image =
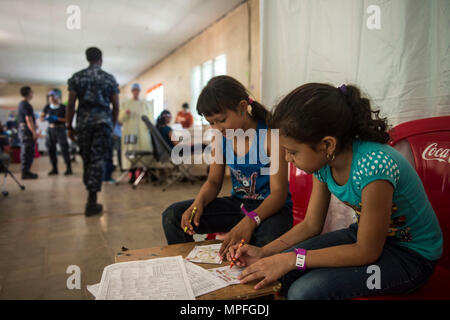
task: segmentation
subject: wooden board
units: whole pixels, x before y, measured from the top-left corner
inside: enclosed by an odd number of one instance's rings
[[[221,243],[217,240],[207,240],[207,241],[183,243],[184,244],[169,245],[161,247],[147,248],[143,249],[129,250],[118,253],[115,257],[115,262],[122,262],[140,260],[145,260],[155,258],[181,255],[184,259],[196,245],[206,245],[208,244]],[[261,289],[256,290],[252,287],[259,281],[255,281],[247,284],[241,284],[231,285],[204,295],[197,297],[197,300],[234,300],[255,299],[274,295],[280,289],[281,285],[278,281]],[[215,268],[229,265],[229,262],[224,262],[220,265],[195,263],[198,265],[206,269]]]

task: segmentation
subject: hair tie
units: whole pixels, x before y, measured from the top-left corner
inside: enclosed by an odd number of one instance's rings
[[[248,98],[248,104],[250,104],[250,105],[254,103],[254,100],[250,98]]]
[[[338,88],[344,96],[347,96],[347,86],[344,84],[342,85]]]
[[[248,104],[247,109],[247,113],[251,116],[253,116],[252,108],[251,104]]]

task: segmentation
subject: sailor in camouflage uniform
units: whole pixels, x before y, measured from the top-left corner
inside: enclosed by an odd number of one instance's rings
[[[118,96],[119,92],[118,85],[114,77],[101,69],[102,61],[102,53],[98,48],[92,47],[86,50],[86,57],[90,64],[89,67],[74,74],[68,81],[69,98],[67,114],[67,120],[69,137],[74,140],[75,136],[80,149],[80,154],[83,160],[83,181],[89,194],[85,212],[86,216],[102,213],[102,205],[97,203],[97,194],[101,189],[104,166],[107,156],[111,153],[112,143],[112,130],[117,120],[119,108],[119,100]],[[75,102],[78,98],[78,103],[76,129],[74,130],[71,126],[75,108]],[[110,104],[112,102],[113,107],[111,111]]]
[[[58,89],[53,89],[48,93],[49,103],[44,108],[40,117],[41,123],[45,120],[48,121],[48,126],[46,134],[46,144],[50,160],[53,169],[47,174],[52,175],[58,175],[57,156],[57,143],[59,146],[66,165],[66,171],[63,175],[72,175],[68,141],[67,140],[66,128],[65,124],[66,118],[66,106],[61,103],[61,91]]]
[[[24,100],[21,101],[18,107],[19,134],[21,145],[21,157],[22,179],[37,179],[38,175],[30,171],[34,158],[36,141],[39,136],[36,125],[34,112],[33,108],[29,102],[33,97],[33,90],[29,87],[21,87],[20,92]]]

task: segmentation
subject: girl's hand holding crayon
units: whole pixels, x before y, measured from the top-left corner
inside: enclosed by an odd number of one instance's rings
[[[193,225],[198,226],[199,224],[199,220],[203,212],[203,207],[199,202],[195,201],[194,202],[183,214],[181,220],[181,227],[187,234],[192,235],[195,233],[193,226]]]
[[[226,255],[227,260],[232,261],[236,257],[235,265],[241,267],[246,267],[252,264],[265,257],[265,253],[263,248],[258,247],[251,245],[246,244],[240,247],[239,244],[237,244],[230,247]]]
[[[241,273],[238,278],[243,283],[247,283],[262,278],[262,280],[255,285],[254,289],[256,290],[262,288],[271,283],[277,280],[283,276],[288,272],[295,269],[295,252],[290,252],[288,253],[282,253],[262,258],[251,264],[245,269]],[[247,246],[243,246],[240,250],[242,251],[240,258],[235,261],[242,260],[250,262],[256,258],[250,255],[259,254],[254,248],[244,251]],[[258,249],[262,250],[264,249],[260,248]]]
[[[222,260],[226,257],[227,251],[228,253],[230,247],[234,245],[239,245],[241,239],[251,239],[253,232],[257,225],[249,218],[247,217],[243,219],[235,226],[229,231],[223,241],[220,249],[219,254]]]

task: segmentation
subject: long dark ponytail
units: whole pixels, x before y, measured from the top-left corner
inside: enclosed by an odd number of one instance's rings
[[[228,110],[237,111],[239,103],[243,100],[247,101],[251,106],[251,117],[256,120],[263,121],[267,123],[270,115],[270,113],[263,105],[249,97],[249,93],[241,83],[232,77],[223,75],[214,77],[208,81],[207,85],[203,89],[198,99],[197,106],[197,112],[203,116],[211,116],[215,114],[225,113]]]
[[[338,140],[338,153],[354,139],[358,139],[383,143],[387,143],[389,139],[387,120],[379,117],[379,111],[372,111],[369,99],[361,97],[361,92],[356,86],[350,85],[337,88],[327,84],[309,83],[299,87],[284,97],[274,110],[270,124],[271,128],[279,128],[281,134],[291,137],[300,142],[314,145],[326,136],[335,136]]]

